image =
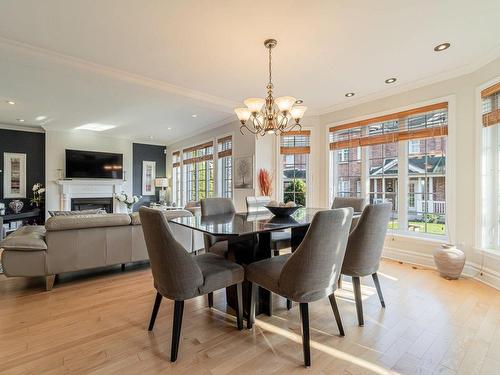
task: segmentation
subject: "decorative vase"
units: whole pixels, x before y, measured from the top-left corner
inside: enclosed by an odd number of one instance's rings
[[[16,214],[20,212],[24,206],[24,204],[22,201],[18,200],[12,200],[9,204],[10,209]]]
[[[464,252],[456,248],[456,246],[451,244],[444,244],[440,246],[442,247],[436,249],[433,254],[435,263],[438,270],[441,276],[448,279],[458,279],[461,274],[465,264],[465,256]]]

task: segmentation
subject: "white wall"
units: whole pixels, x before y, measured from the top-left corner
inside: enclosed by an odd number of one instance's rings
[[[123,154],[123,164],[126,180],[123,186],[125,193],[132,193],[132,140],[108,137],[100,133],[93,133],[74,130],[76,131],[46,131],[46,184],[47,188],[46,197],[46,210],[61,210],[60,203],[59,185],[55,183],[59,177],[59,173],[58,169],[61,169],[64,177],[65,163],[65,149],[72,149],[107,152],[119,153]]]

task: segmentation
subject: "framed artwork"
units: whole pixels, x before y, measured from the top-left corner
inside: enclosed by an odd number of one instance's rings
[[[152,161],[143,161],[142,170],[142,196],[148,196],[155,195],[155,180],[156,176],[155,174],[156,166],[156,162]]]
[[[26,154],[16,153],[4,153],[4,198],[26,198]]]
[[[234,178],[234,189],[253,189],[253,156],[245,156],[245,157],[234,158],[234,168],[233,172]]]

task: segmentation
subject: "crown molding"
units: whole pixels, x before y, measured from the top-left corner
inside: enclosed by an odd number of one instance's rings
[[[381,99],[441,82],[462,76],[465,76],[474,72],[497,59],[500,58],[500,45],[494,49],[487,55],[477,59],[470,63],[449,71],[445,71],[428,77],[399,85],[385,90],[362,96],[356,99],[330,106],[320,108],[312,111],[315,115],[324,115],[333,112]]]
[[[4,123],[0,123],[0,129],[5,130],[11,130],[28,132],[45,133],[45,130],[40,126],[33,126],[27,125],[23,126],[19,125]]]
[[[215,108],[224,112],[232,112],[235,107],[239,105],[238,103],[230,100],[212,95],[199,91],[186,88],[123,70],[100,64],[40,47],[6,38],[0,36],[0,44],[29,53],[48,58],[58,63],[70,66],[74,68],[88,71],[93,73],[103,75],[115,79],[150,88],[182,96],[204,103],[210,107]]]

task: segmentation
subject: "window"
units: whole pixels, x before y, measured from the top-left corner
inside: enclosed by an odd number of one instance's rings
[[[499,130],[500,120],[500,82],[481,91],[482,111],[482,144],[481,187],[481,247],[487,249],[500,250],[500,162],[500,134]]]
[[[338,162],[344,163],[349,161],[349,149],[345,148],[347,149],[342,149],[338,151]]]
[[[196,201],[205,198],[214,196],[214,180],[213,141],[211,141],[206,143],[191,147],[183,150],[183,161],[185,188],[185,201]]]
[[[218,192],[219,196],[223,197],[232,198],[232,136],[226,136],[217,140],[218,148]]]
[[[300,205],[306,206],[307,194],[307,173],[309,160],[310,146],[310,131],[305,130],[299,131],[291,131],[286,133],[281,136],[280,150],[281,158],[282,182],[282,190],[283,202],[287,202],[292,201]]]
[[[330,128],[330,149],[333,154],[332,163],[334,194],[340,196],[365,196],[372,204],[387,202],[392,203],[392,212],[389,228],[394,229],[436,235],[446,235],[446,148],[448,116],[447,103],[440,103],[338,126]],[[339,162],[340,152],[349,148],[348,163]]]
[[[182,189],[181,185],[182,181],[181,170],[181,166],[180,151],[177,151],[172,154],[172,171],[173,189],[173,193],[172,200],[176,205],[177,207],[182,206]]]

